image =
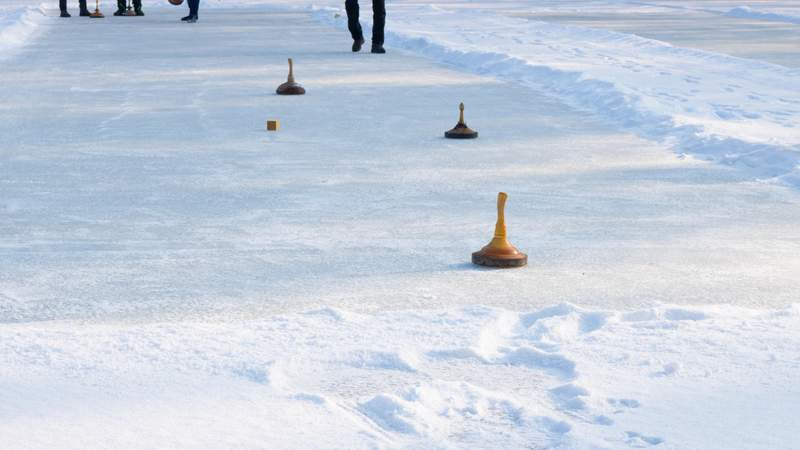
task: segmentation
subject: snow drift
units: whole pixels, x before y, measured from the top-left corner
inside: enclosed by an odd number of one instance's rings
[[[25,45],[47,19],[44,3],[37,7],[24,7],[14,8],[7,10],[0,10],[0,59],[6,58],[12,55],[20,48]]]
[[[745,6],[740,6],[729,10],[726,14],[727,16],[746,19],[751,19],[800,24],[800,16],[796,16],[768,11],[764,11]]]
[[[743,448],[741,437],[758,448],[790,448],[796,441],[798,391],[793,386],[800,357],[800,307],[761,311],[723,306],[683,307],[665,305],[639,310],[589,310],[565,303],[544,309],[520,312],[479,306],[439,311],[416,310],[373,314],[287,314],[233,323],[83,324],[59,322],[0,325],[0,431],[7,446],[16,448],[56,446],[64,441],[80,447],[179,447],[439,448],[639,448],[662,444],[664,448]],[[353,364],[353,355],[373,355],[363,359],[380,364]],[[398,362],[414,353],[414,371]],[[536,358],[510,358],[525,354]],[[556,366],[539,362],[560,361]]]

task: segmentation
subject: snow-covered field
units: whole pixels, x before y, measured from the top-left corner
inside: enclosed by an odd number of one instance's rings
[[[521,313],[483,307],[470,307],[447,311],[416,311],[357,314],[330,308],[244,321],[85,325],[70,323],[8,324],[0,329],[2,368],[0,433],[11,447],[264,448],[645,448],[795,448],[800,392],[795,383],[800,365],[800,310],[796,307],[766,312],[729,307],[683,308],[658,307],[622,313],[583,309],[566,304]]]
[[[800,168],[800,27],[800,5],[790,1],[389,1],[388,56],[351,55],[340,1],[204,0],[200,22],[192,27],[175,21],[185,10],[145,0],[145,18],[58,19],[52,3],[2,0],[0,15],[0,448],[562,448],[797,449],[800,424]],[[493,228],[495,194],[507,191],[510,239],[530,255],[530,267],[510,271],[480,270],[469,265],[469,254],[487,242]],[[467,122],[482,134],[475,142],[448,142],[440,134],[454,124],[459,101],[467,103]],[[273,89],[286,78],[286,57],[296,58],[297,78],[310,92],[303,98],[277,98]],[[282,130],[271,135],[262,129],[267,118],[280,118]]]

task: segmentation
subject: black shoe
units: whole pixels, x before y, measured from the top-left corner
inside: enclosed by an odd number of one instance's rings
[[[187,15],[189,16],[186,16],[182,18],[181,17],[181,21],[188,21],[192,19],[194,17],[191,15]]]
[[[115,16],[122,16],[124,14],[125,10],[123,9],[118,9],[112,14]]]
[[[79,15],[82,17],[87,17],[91,15],[90,11],[87,9],[82,9]]]
[[[144,14],[142,10],[140,9],[135,9],[135,12],[136,16],[144,16]]]
[[[359,52],[365,42],[363,38],[359,38],[361,39],[355,39],[352,46],[352,52]]]
[[[382,44],[373,44],[371,49],[371,53],[376,54],[385,54],[386,52]]]
[[[194,15],[195,16],[190,16],[184,21],[187,23],[196,23],[198,20],[198,16]]]
[[[61,11],[60,16],[62,18],[69,18],[72,16],[66,11]]]

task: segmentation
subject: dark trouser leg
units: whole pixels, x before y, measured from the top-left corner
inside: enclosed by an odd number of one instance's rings
[[[142,3],[141,0],[133,0],[133,4],[134,10],[139,11],[141,11],[142,7]]]
[[[363,39],[363,32],[359,20],[359,7],[358,0],[346,0],[345,4],[348,20],[348,28],[351,33],[353,40]]]
[[[124,11],[126,8],[126,0],[117,0],[117,3],[118,11]]]
[[[199,2],[201,0],[188,0],[188,4],[190,12],[190,15],[194,16],[198,16]]]
[[[67,12],[67,0],[59,0],[59,7],[61,12]]]
[[[81,12],[86,12],[88,11],[87,7],[87,3],[86,0],[79,0],[79,7]]]
[[[373,0],[373,32],[372,41],[373,45],[383,45],[384,41],[384,32],[386,12],[385,9],[385,0]]]

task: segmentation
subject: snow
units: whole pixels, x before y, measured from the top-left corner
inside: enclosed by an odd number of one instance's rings
[[[57,19],[52,5],[30,8],[28,2],[5,0],[0,7],[0,290],[0,435],[10,448],[645,448],[795,449],[799,426],[800,292],[800,202],[796,172],[797,68],[722,53],[737,43],[720,39],[718,22],[699,25],[702,14],[717,14],[729,26],[763,21],[765,31],[786,24],[724,15],[743,4],[660,1],[654,6],[639,2],[399,1],[389,3],[389,55],[350,54],[339,2],[204,1],[198,25],[176,23],[184,9],[147,1],[145,18]],[[715,37],[712,49],[634,36],[604,18],[591,30],[558,20],[529,20],[540,12],[599,18],[612,8],[624,15],[674,9]],[[507,213],[511,241],[529,254],[530,267],[509,272],[471,267],[468,254],[486,244],[493,230],[495,194],[510,192]],[[467,104],[467,122],[482,134],[475,142],[447,142],[441,133],[454,125],[460,101]],[[272,94],[286,76],[286,57],[294,57],[297,78],[309,92],[304,98],[283,98]],[[752,9],[792,15],[792,5],[759,2]],[[281,132],[263,131],[267,118],[281,119]]]
[[[755,19],[800,24],[800,16],[795,16],[758,10],[747,6],[739,6],[728,11],[726,14],[730,16],[740,18]]]
[[[16,52],[28,41],[32,38],[42,24],[47,18],[43,4],[38,7],[25,7],[21,5],[9,4],[4,7],[0,4],[0,61],[9,58]]]
[[[699,309],[665,305],[636,311],[591,310],[564,303],[549,309],[519,312],[476,306],[443,311],[406,311],[336,316],[312,313],[283,314],[231,323],[74,324],[70,323],[9,324],[0,328],[1,379],[0,430],[7,444],[16,448],[57,446],[64,441],[82,447],[200,446],[369,448],[373,446],[427,448],[486,448],[539,446],[565,448],[622,448],[659,445],[663,448],[791,448],[796,442],[800,393],[795,380],[800,366],[800,309],[759,310],[708,306]],[[363,358],[378,364],[353,364],[353,354]]]

